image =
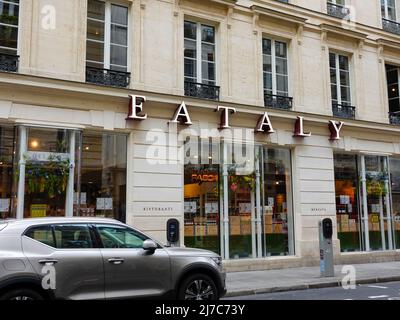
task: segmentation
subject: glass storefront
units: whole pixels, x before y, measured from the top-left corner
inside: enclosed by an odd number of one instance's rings
[[[185,200],[185,245],[212,250],[223,255],[227,259],[235,259],[290,255],[294,255],[292,202],[291,187],[291,169],[290,150],[269,148],[262,146],[247,145],[239,143],[224,143],[216,144],[209,141],[196,142],[186,144],[185,163],[185,186],[184,190]]]
[[[400,250],[400,158],[390,158],[390,179],[391,183],[392,205],[393,225],[395,241],[395,248]]]
[[[397,208],[399,199],[396,194],[396,167],[399,171],[397,159],[390,159],[393,172],[389,170],[389,158],[385,156],[340,154],[335,154],[334,158],[335,172],[336,202],[338,229],[338,237],[341,243],[342,252],[353,251],[369,251],[392,250],[397,246],[396,234]],[[389,184],[392,179],[392,186]]]
[[[92,216],[111,217],[125,222],[127,143],[127,136],[123,134],[109,133],[98,133],[68,129],[21,126],[16,127],[0,125],[0,218],[34,218],[54,216]]]

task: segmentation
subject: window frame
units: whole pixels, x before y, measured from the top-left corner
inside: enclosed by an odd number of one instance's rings
[[[262,74],[263,92],[263,96],[265,96],[267,89],[265,85],[264,74],[269,73],[264,70],[264,56],[269,56],[264,53],[263,46],[263,41],[267,40],[271,41],[271,65],[272,87],[272,96],[292,97],[290,81],[291,77],[290,72],[291,67],[290,62],[290,41],[285,39],[279,39],[263,34],[261,39],[262,63]],[[286,45],[286,65],[287,71],[286,75],[284,74],[277,74],[276,69],[276,42],[283,43]],[[277,86],[277,75],[286,76],[287,80],[287,96],[278,93]]]
[[[130,57],[130,52],[131,20],[130,15],[131,9],[130,5],[117,0],[110,1],[106,0],[94,0],[96,1],[104,3],[104,21],[89,17],[87,9],[86,16],[86,23],[88,27],[88,20],[104,23],[104,36],[103,41],[91,39],[88,38],[86,33],[86,51],[88,46],[88,42],[99,43],[103,43],[103,68],[97,67],[100,69],[115,70],[113,71],[121,72],[121,70],[117,70],[111,69],[111,66],[114,66],[118,68],[126,68],[126,71],[122,71],[129,73],[131,68]],[[111,30],[113,25],[121,26],[127,29],[127,39],[126,46],[117,44],[111,42]],[[126,48],[126,53],[127,61],[126,66],[119,65],[111,63],[111,47],[114,46],[122,47]],[[127,9],[127,26],[111,22],[112,7],[113,5],[123,7]],[[86,52],[85,64],[89,63],[94,64],[99,64],[99,61],[89,60],[87,58],[87,54]]]
[[[331,96],[331,104],[335,103],[334,102],[332,91],[332,86],[333,84],[331,80],[330,70],[333,68],[330,65],[330,55],[333,54],[335,55],[335,61],[336,91],[337,96],[336,103],[342,106],[353,106],[353,94],[352,89],[353,91],[352,80],[352,59],[351,54],[340,52],[333,50],[329,50],[328,54],[329,74],[329,81]],[[349,101],[343,104],[342,97],[342,85],[340,81],[340,70],[347,71],[340,68],[339,57],[341,56],[346,57],[348,61],[348,78],[349,80],[348,85],[344,86],[349,88]]]
[[[17,45],[15,49],[13,48],[8,47],[0,46],[0,50],[4,50],[13,51],[15,50],[15,56],[19,56],[20,55],[21,33],[21,28],[20,24],[21,20],[21,14],[23,6],[23,2],[21,0],[17,3],[11,2],[7,0],[1,0],[1,2],[8,4],[14,5],[18,6],[18,24],[16,25],[12,25],[4,23],[0,23],[0,25],[8,27],[17,28]]]
[[[393,0],[394,4],[394,6],[393,7],[389,7],[388,0],[381,0],[381,14],[383,13],[382,11],[384,11],[384,15],[381,17],[384,19],[391,21],[397,22],[397,7],[396,0]],[[394,15],[393,20],[389,15],[389,8],[393,8]]]
[[[219,81],[218,72],[218,40],[217,42],[218,27],[215,22],[209,21],[204,21],[200,20],[190,17],[185,17],[183,21],[183,50],[185,51],[186,47],[184,42],[187,40],[196,42],[196,58],[186,57],[183,51],[183,60],[184,58],[183,69],[185,68],[185,59],[191,60],[196,62],[196,83],[201,84],[212,86],[218,86]],[[202,52],[203,44],[210,45],[214,45],[214,61],[203,60],[202,56]],[[214,32],[214,43],[202,41],[202,26],[213,28]],[[214,80],[208,79],[203,79],[203,62],[214,65]],[[185,23],[188,22],[196,25],[196,39],[186,38],[185,35]],[[187,77],[184,70],[184,82],[189,81],[185,79],[194,79],[194,77]],[[212,84],[209,82],[213,82]]]

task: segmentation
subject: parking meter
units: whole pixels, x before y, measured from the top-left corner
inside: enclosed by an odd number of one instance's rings
[[[172,246],[179,246],[179,239],[180,225],[178,220],[176,219],[169,219],[167,222],[167,226],[166,230],[167,234],[167,240],[169,245]]]
[[[333,247],[333,243],[332,239],[333,233],[333,224],[331,218],[325,218],[319,222],[319,233],[320,255],[320,269],[322,277],[334,277],[334,266]]]

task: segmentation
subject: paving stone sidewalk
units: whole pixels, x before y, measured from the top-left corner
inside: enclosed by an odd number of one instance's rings
[[[342,266],[335,266],[335,278],[321,278],[319,267],[309,267],[277,270],[255,271],[227,273],[227,296],[230,297],[263,293],[278,292],[340,286],[343,278],[346,274],[342,274]],[[386,262],[384,263],[355,264],[356,274],[356,284],[365,284],[395,281],[400,281],[400,262]]]

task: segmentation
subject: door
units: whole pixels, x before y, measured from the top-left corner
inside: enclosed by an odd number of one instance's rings
[[[25,254],[38,274],[42,277],[48,274],[52,277],[47,283],[55,286],[54,293],[57,298],[77,300],[88,299],[104,299],[104,270],[102,257],[99,249],[94,247],[89,226],[84,224],[66,224],[53,226],[47,225],[36,226],[29,229],[22,238],[23,249]],[[54,274],[51,273],[51,267],[54,267]]]
[[[391,211],[390,191],[388,167],[388,158],[379,156],[361,156],[361,173],[362,181],[363,227],[364,244],[367,251],[389,250],[393,250],[393,240],[392,227],[393,223]]]
[[[143,250],[143,242],[149,238],[130,228],[122,226],[104,224],[106,225],[97,225],[96,229],[101,240],[103,248],[101,250],[103,258],[105,271],[105,289],[106,299],[158,296],[165,294],[172,289],[171,280],[171,272],[170,259],[168,254],[163,248],[159,248],[153,253]]]

